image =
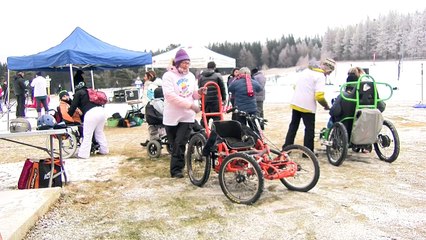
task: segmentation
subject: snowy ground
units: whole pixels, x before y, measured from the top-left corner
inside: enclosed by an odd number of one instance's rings
[[[230,203],[221,190],[216,173],[212,173],[209,182],[202,188],[194,187],[186,177],[180,180],[172,179],[168,176],[169,160],[168,155],[157,161],[148,160],[144,149],[139,144],[146,134],[146,126],[128,129],[118,128],[106,128],[107,138],[112,147],[109,156],[94,156],[88,160],[66,159],[66,169],[71,183],[64,188],[61,200],[30,232],[26,239],[233,239],[237,238],[250,239],[425,239],[426,171],[422,160],[425,153],[426,109],[417,109],[412,107],[420,98],[419,84],[407,75],[399,81],[408,84],[400,85],[394,96],[388,103],[384,116],[395,124],[401,141],[401,152],[399,158],[391,164],[380,161],[374,152],[368,154],[351,152],[341,167],[335,167],[328,163],[323,147],[316,142],[321,171],[320,181],[310,192],[302,193],[289,191],[278,181],[266,181],[265,189],[259,201],[254,206],[246,206]],[[290,118],[288,102],[292,92],[291,84],[267,82],[266,115],[269,121],[265,134],[278,144],[282,143]],[[5,157],[0,163],[0,190],[14,189],[23,164],[19,159],[9,162]],[[108,113],[120,112],[123,116],[130,106],[126,104],[107,104]],[[324,126],[329,117],[327,111],[319,110],[317,117],[317,130]],[[327,86],[327,94],[336,96],[337,84]],[[300,127],[296,143],[302,143],[303,128]],[[46,228],[56,229],[51,233],[46,232]],[[23,155],[19,149],[12,154]]]

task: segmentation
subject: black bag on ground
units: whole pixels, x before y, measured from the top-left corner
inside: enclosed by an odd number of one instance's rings
[[[27,189],[42,188],[46,188],[49,186],[49,182],[51,175],[51,160],[49,157],[48,159],[34,160],[26,160],[32,163],[30,169],[22,173],[19,181],[18,188],[21,189],[29,188]],[[57,175],[59,176],[54,177],[52,183],[52,187],[62,187],[62,175]],[[61,167],[59,159],[54,159],[54,170],[53,174],[55,175],[61,172]],[[24,184],[23,182],[27,182]],[[25,164],[24,167],[25,169]]]
[[[39,162],[39,174],[40,172],[39,187],[42,188],[46,188],[48,187],[51,174],[51,159],[49,158],[47,159],[41,159]],[[60,161],[59,159],[55,159],[54,162],[54,168],[53,173],[54,175],[61,172],[61,168]],[[57,177],[53,178],[52,185],[52,187],[58,187],[56,186],[62,187],[62,182],[61,175]]]

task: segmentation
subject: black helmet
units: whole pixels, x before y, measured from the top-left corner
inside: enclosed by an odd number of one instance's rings
[[[49,114],[45,114],[38,118],[37,123],[37,130],[44,130],[51,129],[55,126],[56,122],[53,116]]]

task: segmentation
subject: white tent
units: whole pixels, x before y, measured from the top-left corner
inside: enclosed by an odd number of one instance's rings
[[[166,52],[152,57],[152,68],[166,68],[171,65],[172,60],[175,56],[177,51],[182,48],[186,51],[190,58],[191,62],[191,68],[206,68],[208,62],[213,61],[216,63],[216,68],[235,68],[236,64],[236,60],[235,59],[215,52],[205,47],[194,47],[190,46],[184,47],[181,46]]]

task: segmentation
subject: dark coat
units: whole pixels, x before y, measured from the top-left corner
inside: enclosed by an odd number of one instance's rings
[[[99,106],[89,101],[89,95],[88,97],[87,87],[83,87],[83,88],[77,90],[74,95],[71,105],[68,111],[68,115],[72,116],[78,107],[82,112],[83,114],[82,119],[84,122],[84,116],[86,112],[87,112],[94,107],[95,107]]]
[[[19,96],[25,95],[25,92],[27,88],[26,80],[21,76],[16,76],[14,82],[14,93],[16,96],[21,95]]]
[[[203,87],[206,83],[211,82],[218,84],[222,97],[221,101],[227,100],[226,99],[226,93],[222,77],[219,73],[213,72],[215,71],[211,69],[207,69],[202,73],[198,83],[199,88]],[[217,89],[213,86],[210,85],[208,88],[207,93],[205,100],[206,102],[211,103],[218,103],[218,93]]]

